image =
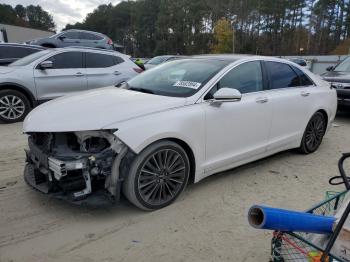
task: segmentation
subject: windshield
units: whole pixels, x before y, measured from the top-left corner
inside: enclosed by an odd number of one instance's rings
[[[333,71],[348,72],[350,71],[350,57],[347,58],[337,65]]]
[[[50,50],[42,50],[44,51],[37,52],[20,59],[8,65],[11,66],[24,66],[29,64],[33,62],[43,56],[52,51]]]
[[[189,97],[195,93],[208,81],[217,73],[229,63],[228,61],[197,59],[188,59],[184,60],[178,60],[169,62],[142,73],[127,82],[127,89],[160,95],[176,97]]]
[[[167,58],[162,56],[158,56],[153,58],[147,62],[148,64],[157,65],[162,63]]]

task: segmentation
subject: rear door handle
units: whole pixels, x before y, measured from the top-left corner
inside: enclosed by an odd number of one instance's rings
[[[260,97],[256,99],[256,103],[262,103],[260,104],[268,102],[268,98],[266,97]]]
[[[113,74],[116,75],[121,75],[121,72],[117,71],[114,71]]]
[[[308,92],[303,92],[305,91],[301,92],[301,96],[306,97],[310,95],[310,93]]]
[[[84,74],[80,72],[79,72],[74,75],[78,77],[84,76]]]

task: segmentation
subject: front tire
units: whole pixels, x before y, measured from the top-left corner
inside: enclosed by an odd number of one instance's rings
[[[312,153],[316,151],[320,145],[322,141],[324,135],[326,131],[326,127],[327,125],[326,120],[324,116],[321,112],[316,112],[312,117],[308,123],[303,136],[299,150],[301,153],[306,154]]]
[[[15,122],[22,121],[29,112],[31,108],[30,103],[27,97],[22,93],[15,90],[1,90],[0,93],[0,119],[2,122],[9,123],[13,123]]]
[[[123,192],[127,199],[136,206],[144,210],[154,210],[162,208],[169,205],[174,202],[184,189],[188,181],[190,170],[190,165],[188,156],[182,147],[172,141],[164,140],[155,143],[149,146],[136,156],[131,165],[129,174],[127,175],[123,184]]]

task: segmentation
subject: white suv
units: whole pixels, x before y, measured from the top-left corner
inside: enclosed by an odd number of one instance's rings
[[[118,52],[88,48],[80,48],[73,47],[69,48],[55,49],[46,50],[27,56],[11,64],[7,67],[0,67],[0,120],[9,123],[23,120],[29,111],[34,107],[39,104],[52,99],[78,91],[83,91],[106,86],[117,85],[133,77],[142,71],[137,65],[132,62],[128,56]]]

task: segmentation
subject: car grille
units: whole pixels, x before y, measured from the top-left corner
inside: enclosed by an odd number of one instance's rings
[[[52,138],[52,134],[50,133],[35,133],[31,134],[30,138],[35,145],[45,152],[49,152],[51,148]]]

